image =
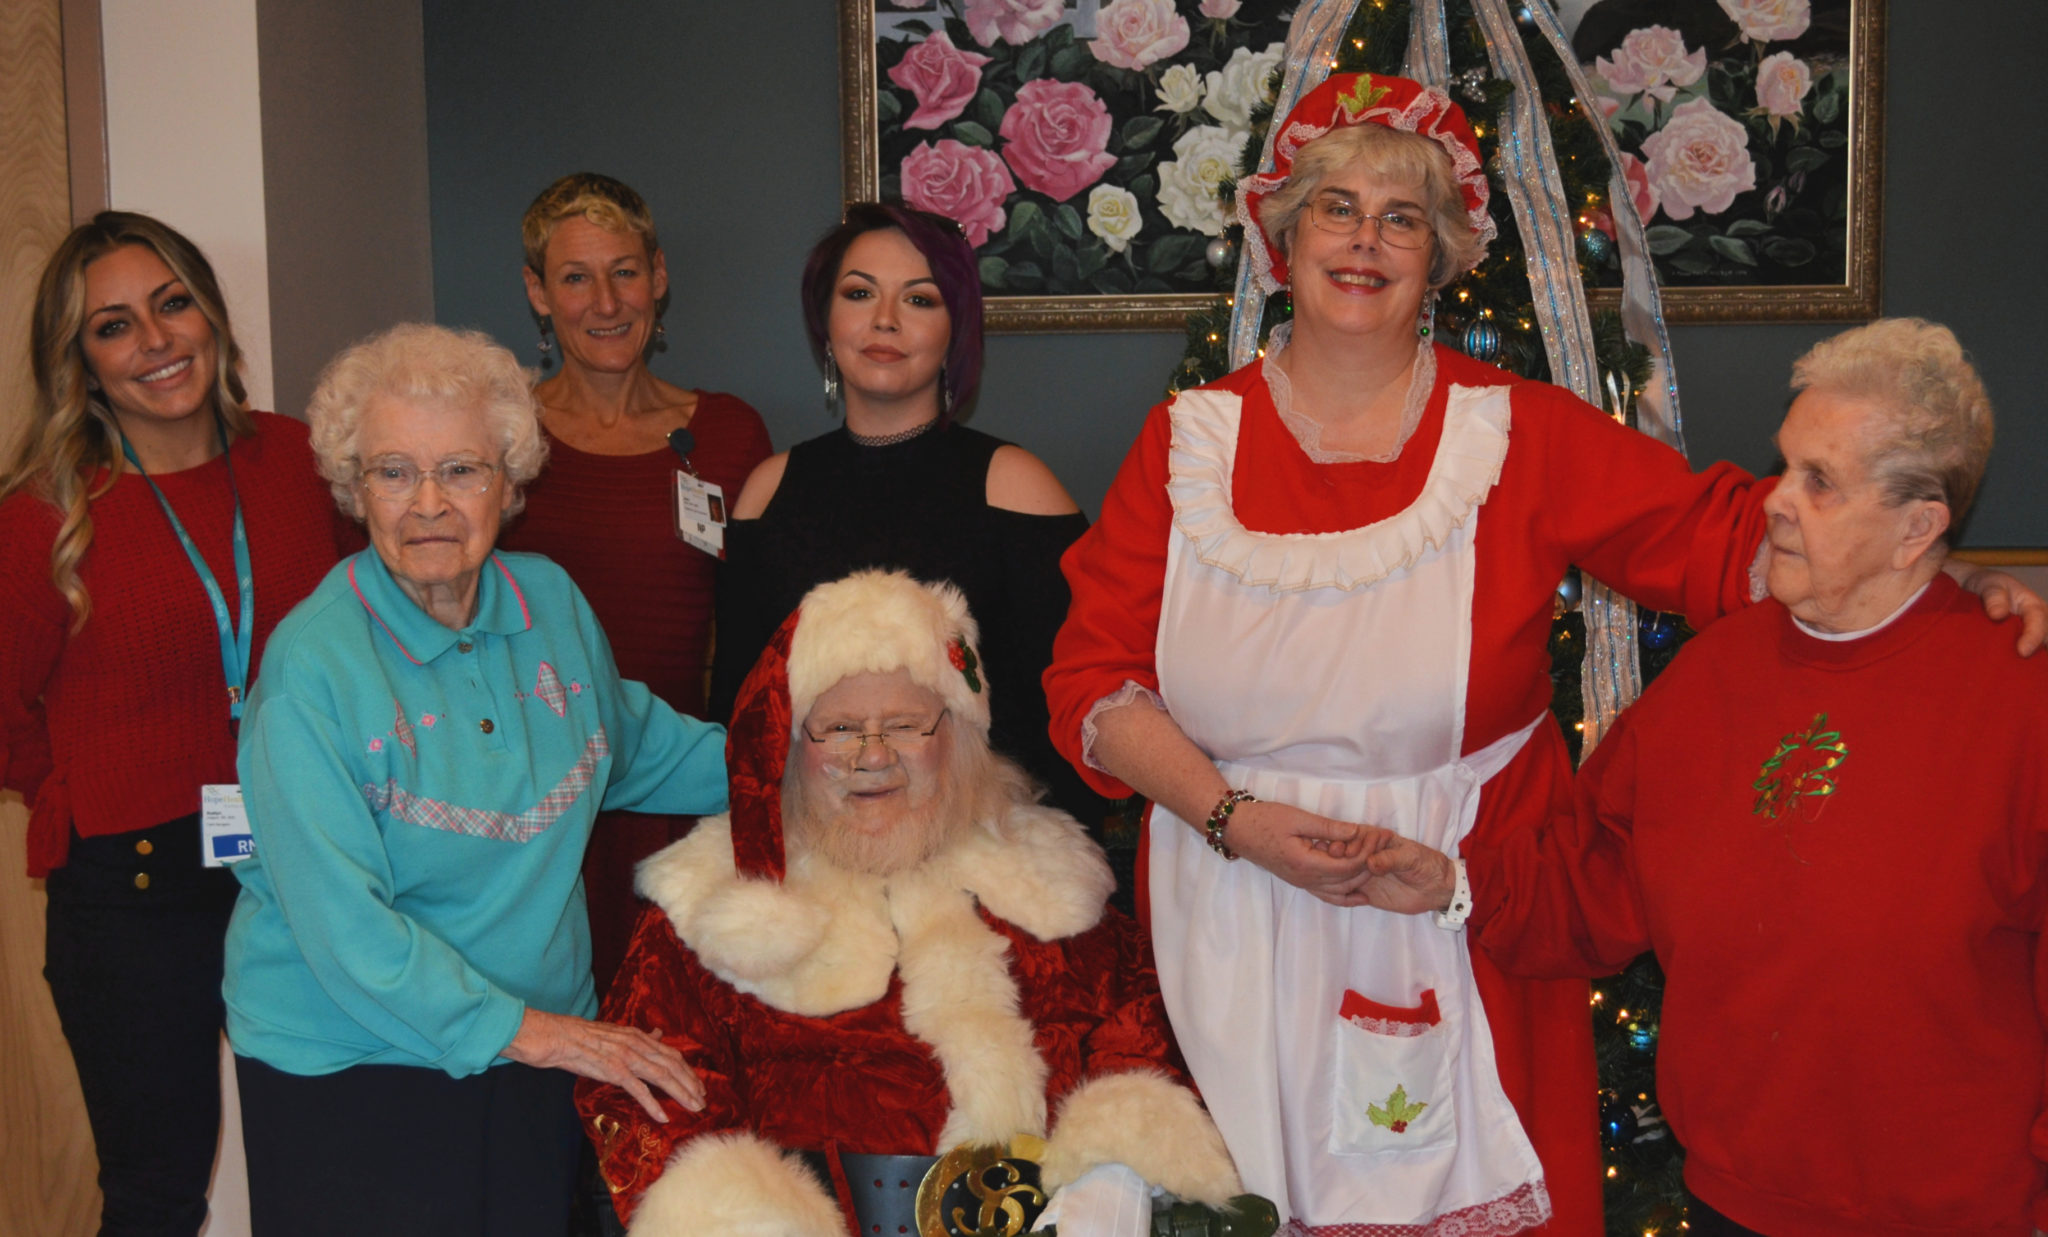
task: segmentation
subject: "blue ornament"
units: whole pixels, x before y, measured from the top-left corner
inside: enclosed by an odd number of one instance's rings
[[[1501,350],[1502,338],[1499,329],[1491,322],[1482,319],[1474,321],[1464,328],[1460,341],[1461,349],[1477,360],[1490,363],[1498,357]]]
[[[1615,248],[1613,239],[1600,229],[1589,225],[1580,232],[1580,244],[1587,257],[1596,263],[1606,264],[1614,254]]]
[[[1577,609],[1583,600],[1583,581],[1578,569],[1574,568],[1569,570],[1556,588],[1557,605],[1560,613],[1568,613]]]
[[[1655,1023],[1636,1022],[1628,1025],[1628,1034],[1630,1046],[1640,1052],[1648,1052],[1653,1050],[1658,1036],[1659,1026]]]
[[[1669,647],[1676,641],[1678,634],[1678,622],[1672,615],[1646,611],[1639,615],[1639,642],[1643,648],[1655,651],[1660,651]]]

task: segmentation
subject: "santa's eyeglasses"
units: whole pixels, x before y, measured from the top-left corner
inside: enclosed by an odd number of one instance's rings
[[[813,734],[807,725],[800,727],[800,731],[809,742],[822,746],[828,754],[837,758],[857,758],[870,740],[876,740],[900,755],[921,750],[931,741],[950,710],[942,709],[940,713],[928,726],[912,721],[895,722],[871,732],[852,722],[829,723],[823,734]]]

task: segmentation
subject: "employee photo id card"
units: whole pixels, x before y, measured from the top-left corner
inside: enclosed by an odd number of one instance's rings
[[[726,504],[721,487],[678,469],[674,474],[676,531],[679,538],[716,558],[724,558],[723,541],[727,516]]]
[[[203,864],[207,867],[224,867],[253,855],[253,840],[243,803],[241,788],[238,784],[209,784],[202,786],[201,817]]]

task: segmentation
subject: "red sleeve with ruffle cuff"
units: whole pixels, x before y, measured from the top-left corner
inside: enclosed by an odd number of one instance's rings
[[[1166,489],[1171,432],[1166,403],[1154,407],[1104,500],[1101,517],[1062,557],[1061,566],[1072,593],[1071,607],[1054,643],[1053,660],[1043,676],[1053,744],[1096,792],[1114,798],[1129,796],[1132,790],[1120,780],[1087,764],[1082,751],[1082,727],[1094,705],[1132,681],[1153,692],[1158,688],[1155,648],[1173,513]]]

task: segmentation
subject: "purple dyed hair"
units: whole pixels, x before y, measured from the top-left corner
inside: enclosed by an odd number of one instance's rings
[[[864,202],[848,206],[842,223],[822,237],[809,254],[803,274],[803,317],[814,360],[823,368],[828,340],[826,324],[831,300],[845,254],[858,236],[886,229],[899,230],[928,261],[950,321],[950,340],[945,364],[941,422],[946,422],[977,393],[983,358],[983,311],[978,262],[959,225],[949,218],[898,204]]]

